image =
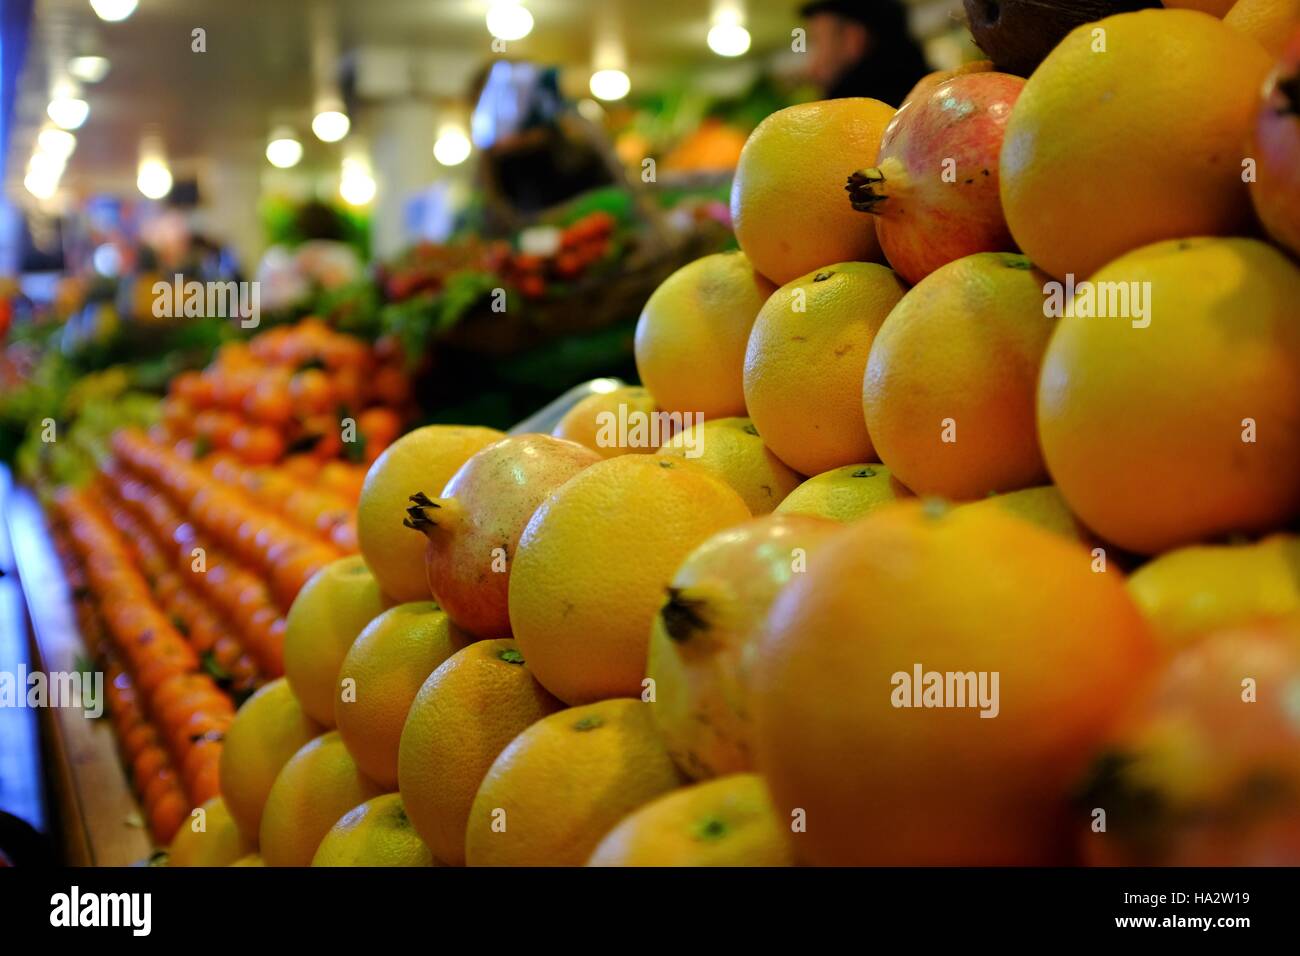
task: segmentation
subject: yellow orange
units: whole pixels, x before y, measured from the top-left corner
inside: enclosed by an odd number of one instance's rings
[[[1275,56],[1280,56],[1288,40],[1300,26],[1300,0],[1238,0],[1223,17],[1223,22],[1238,32],[1255,40]]]
[[[203,866],[224,866],[232,864],[253,851],[255,845],[243,836],[238,825],[220,796],[215,796],[191,813],[182,823],[168,849],[168,865],[180,867]]]
[[[683,413],[699,413],[710,419],[744,414],[743,365],[750,330],[761,306],[777,287],[756,272],[742,252],[712,254],[691,262],[668,277],[651,295],[638,320],[635,337],[635,352],[638,375],[661,410]]]
[[[429,848],[420,840],[404,810],[401,795],[389,793],[371,799],[346,812],[323,837],[311,861],[313,867],[425,867],[438,865]]]
[[[691,462],[628,454],[591,465],[560,487],[539,507],[521,537],[509,581],[509,613],[514,636],[533,674],[551,693],[570,704],[641,693],[650,627],[665,587],[685,554],[714,532],[747,519],[751,515],[739,495],[719,479]]]
[[[829,518],[841,522],[848,522],[863,517],[880,506],[914,496],[884,465],[877,463],[864,463],[843,466],[808,478],[776,507],[775,513]]]
[[[1057,488],[1052,484],[993,495],[980,500],[961,504],[960,508],[983,512],[998,511],[1027,521],[1041,528],[1082,543],[1091,543],[1091,537],[1074,516]]]
[[[638,419],[647,420],[658,411],[655,400],[647,389],[637,386],[622,386],[611,391],[589,395],[567,412],[552,432],[552,436],[576,442],[595,451],[606,459],[630,453],[652,454],[659,446],[658,442],[632,444],[618,441],[617,429],[611,430],[610,424],[622,420],[631,423]]]
[[[875,454],[862,413],[862,379],[875,335],[906,289],[893,271],[878,264],[845,262],[826,266],[783,285],[762,308],[752,330],[746,354],[744,389],[749,414],[769,448],[786,464],[801,474],[811,475],[856,462],[873,460]]]
[[[752,421],[741,416],[708,420],[681,431],[659,451],[659,456],[689,460],[718,476],[737,492],[754,515],[768,514],[802,481],[802,477],[786,465],[767,448]]]
[[[655,729],[647,703],[618,698],[560,711],[541,719],[516,737],[494,761],[473,801],[466,832],[466,855],[469,866],[575,866],[584,864],[602,837],[623,817],[654,798],[681,785],[682,780]]]
[[[793,862],[787,832],[789,824],[777,818],[764,783],[757,774],[740,773],[677,790],[656,799],[630,814],[605,836],[588,860],[587,866],[790,866]]]
[[[434,602],[411,602],[384,611],[365,627],[347,652],[338,672],[334,712],[339,733],[362,772],[385,788],[396,789],[398,780],[398,747],[409,708],[427,677],[453,654],[472,640],[453,626],[448,617]]]
[[[357,510],[357,542],[383,593],[398,602],[429,600],[430,595],[424,569],[424,538],[403,526],[409,496],[419,491],[436,495],[466,460],[482,448],[506,436],[492,428],[432,425],[407,433],[385,449],[366,474]]]
[[[452,656],[428,677],[411,707],[402,733],[399,766],[399,787],[413,825],[440,861],[453,866],[465,864],[465,828],[476,792],[496,757],[514,738],[537,720],[563,707],[530,673],[522,654],[513,640],[487,640],[471,645]]]
[[[751,134],[741,154],[732,185],[731,210],[737,240],[756,270],[778,285],[832,263],[879,259],[880,251],[872,219],[855,214],[843,195],[848,173],[875,160],[884,129],[894,115],[894,107],[869,98],[843,98],[793,106],[769,115]]]

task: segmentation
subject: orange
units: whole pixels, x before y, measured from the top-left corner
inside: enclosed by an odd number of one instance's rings
[[[751,515],[739,495],[719,479],[690,462],[628,454],[593,464],[562,485],[537,509],[521,537],[509,580],[509,613],[514,636],[534,675],[551,693],[570,704],[641,693],[650,627],[664,589],[678,564],[692,548],[714,532],[747,519]]]
[[[552,436],[576,442],[595,451],[603,457],[608,458],[630,453],[652,453],[658,449],[658,442],[632,445],[609,440],[616,433],[610,431],[607,423],[624,420],[630,423],[638,418],[645,419],[658,411],[655,400],[646,389],[638,386],[621,386],[610,391],[588,395],[567,412],[552,432]]]
[[[960,505],[961,509],[972,509],[984,512],[997,511],[1025,520],[1043,529],[1051,531],[1073,540],[1090,544],[1091,537],[1074,516],[1057,488],[1051,485],[1029,488],[1002,494],[991,495],[986,498]]]
[[[245,839],[221,797],[217,796],[210,799],[190,814],[190,818],[182,823],[168,850],[168,866],[223,866],[233,863],[254,850],[253,842]],[[196,816],[200,809],[203,815]]]
[[[854,213],[843,193],[849,171],[874,162],[885,127],[893,117],[894,107],[870,98],[843,98],[793,106],[769,115],[751,134],[742,151],[732,184],[731,210],[737,241],[756,270],[779,285],[824,266],[845,261],[877,260],[881,256],[873,221]]]
[[[1211,631],[1300,613],[1300,536],[1277,533],[1255,543],[1191,546],[1166,552],[1135,571],[1127,581],[1128,589],[1158,635],[1172,645],[1183,645]]]
[[[286,680],[282,677],[265,685],[242,704],[225,733],[220,764],[220,789],[224,802],[246,839],[255,842],[259,831],[263,808],[276,777],[286,762],[303,746],[322,732],[322,728],[313,722],[302,709]]]
[[[697,779],[752,769],[752,719],[749,690],[749,672],[753,654],[753,640],[776,595],[815,560],[820,547],[843,528],[835,521],[804,516],[769,515],[723,530],[694,549],[673,575],[652,628],[646,673],[654,681],[653,716],[669,750],[683,772]]]
[[[1120,254],[1161,239],[1200,235],[1231,235],[1251,228],[1249,202],[1242,176],[1243,150],[1271,59],[1260,45],[1210,16],[1190,10],[1142,10],[1081,25],[1068,34],[1028,79],[1008,122],[1001,156],[1000,185],[1004,213],[1017,244],[1041,269],[1060,279],[1071,273],[1082,280]],[[1099,53],[1093,31],[1102,30],[1106,50]]]
[[[802,481],[802,477],[786,465],[767,448],[752,421],[742,417],[729,417],[705,421],[687,428],[677,434],[659,452],[660,456],[691,461],[711,472],[732,487],[742,498],[753,515],[769,514]]]
[[[744,414],[743,369],[747,340],[758,311],[776,287],[756,272],[742,252],[729,252],[702,257],[676,271],[657,288],[646,303],[636,326],[635,353],[638,374],[661,410],[703,414],[706,419]]]
[[[471,640],[452,625],[447,615],[433,602],[412,602],[387,609],[368,624],[352,644],[338,670],[334,707],[335,722],[342,739],[363,773],[386,788],[396,789],[398,780],[398,747],[409,708],[427,677],[441,664]]]
[[[602,839],[586,864],[590,866],[792,866],[787,824],[777,818],[761,777],[743,772],[681,789],[657,798],[626,817]]]
[[[911,492],[884,465],[876,463],[863,463],[844,466],[810,477],[790,493],[775,509],[775,514],[802,515],[827,518],[842,522],[853,521],[888,503],[913,496]]]
[[[1164,0],[1163,6],[1167,8],[1198,10],[1222,18],[1234,5],[1235,0]]]
[[[400,790],[414,827],[441,862],[456,866],[465,864],[465,828],[476,792],[496,757],[514,738],[534,722],[564,706],[536,682],[514,640],[486,640],[462,649],[437,668],[420,689],[402,730],[398,775]]]
[[[259,849],[266,866],[306,866],[310,864],[322,839],[348,810],[383,792],[382,788],[362,775],[337,732],[331,731],[318,737],[302,747],[282,768],[270,791],[260,825]]]
[[[229,864],[230,866],[249,867],[260,867],[265,865],[260,854],[256,853],[251,853]]]
[[[339,669],[350,647],[361,631],[386,608],[375,579],[361,557],[354,555],[333,561],[310,578],[295,599],[287,615],[283,650],[285,675],[307,714],[322,726],[333,727],[335,720],[335,696]]]
[[[789,282],[770,297],[757,317],[747,348],[743,385],[749,414],[769,448],[797,473],[811,475],[876,457],[862,414],[862,381],[873,339],[886,317],[903,296],[906,288],[896,274],[883,265],[846,262],[827,266]]]
[[[437,865],[433,855],[416,833],[404,809],[401,796],[396,793],[388,793],[371,799],[348,811],[334,824],[321,841],[311,861],[312,867],[425,867]]]
[[[1039,369],[1054,321],[1044,316],[1044,286],[1049,280],[1022,255],[992,252],[974,254],[948,263],[927,276],[903,297],[876,334],[864,377],[863,402],[866,426],[877,454],[899,480],[917,494],[932,494],[962,500],[1043,483],[1047,477],[1036,434],[1034,409]]]
[[[575,866],[584,864],[602,837],[624,816],[658,796],[681,785],[682,780],[654,728],[648,704],[620,698],[563,710],[543,718],[518,735],[492,763],[473,801],[466,830],[466,857],[469,865]]]
[[[1116,572],[1094,573],[1089,554],[1059,537],[1002,514],[948,509],[918,502],[881,509],[837,535],[778,597],[759,642],[753,682],[758,767],[770,785],[778,819],[794,819],[796,856],[819,865],[979,865],[1067,862],[1075,811],[1070,802],[1072,788],[1124,704],[1140,685],[1157,658],[1151,636]]]
[[[1195,239],[1159,243],[1116,260],[1094,276],[1093,283],[1139,284],[1113,286],[1147,291],[1146,318],[1065,317],[1059,321],[1045,355],[1038,395],[1038,431],[1049,471],[1073,513],[1098,536],[1127,549],[1149,554],[1227,533],[1265,531],[1282,524],[1300,510],[1300,301],[1300,269],[1269,245],[1249,239]]]
[[[408,433],[387,447],[367,472],[357,510],[357,534],[360,550],[383,592],[396,602],[423,601],[430,597],[424,566],[424,539],[403,527],[409,496],[421,490],[436,496],[460,466],[475,452],[506,436],[491,428],[430,425]]]
[[[1300,25],[1300,0],[1238,0],[1222,19],[1225,24],[1244,35],[1254,39],[1275,56],[1280,56],[1288,40]]]

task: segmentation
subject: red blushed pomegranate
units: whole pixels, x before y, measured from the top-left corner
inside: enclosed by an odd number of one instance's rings
[[[899,109],[884,133],[875,167],[858,171],[849,177],[847,189],[854,209],[874,215],[880,244],[893,269],[912,285],[944,264],[977,252],[1015,251],[1016,247],[1004,218],[999,195],[999,158],[1007,118],[1025,83],[1022,78],[999,72],[975,72],[956,76],[918,92]]]
[[[426,574],[434,597],[456,626],[480,639],[503,638],[511,636],[507,604],[509,569],[521,534],[535,510],[551,492],[587,466],[601,460],[600,454],[574,442],[537,433],[506,438],[477,452],[452,477],[437,499],[418,492],[411,496],[405,525],[426,535]]]
[[[1251,155],[1257,161],[1257,179],[1250,188],[1253,203],[1260,220],[1271,237],[1294,255],[1300,256],[1300,31],[1296,31],[1285,48],[1280,62],[1267,81],[1254,129]]]
[[[1096,761],[1078,804],[1084,860],[1095,865],[1247,866],[1300,864],[1300,712],[1300,618],[1244,625],[1209,636],[1176,654],[1119,726],[1111,743]],[[1105,810],[1105,831],[1093,827],[1099,810]]]

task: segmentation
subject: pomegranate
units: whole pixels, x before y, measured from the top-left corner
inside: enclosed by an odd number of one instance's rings
[[[878,240],[892,268],[912,285],[944,264],[977,252],[1015,251],[1016,247],[1002,212],[999,191],[999,159],[1007,118],[1026,81],[1008,74],[995,72],[962,73],[920,92],[901,107],[885,130],[875,166],[850,175],[847,188],[854,209],[875,215]]]
[[[1300,256],[1300,31],[1296,31],[1285,46],[1281,60],[1265,84],[1263,98],[1254,128],[1251,155],[1257,161],[1257,181],[1251,185],[1252,200],[1259,218],[1270,236],[1294,255]]]
[[[652,629],[647,675],[655,681],[655,706],[651,709],[670,753],[681,769],[693,778],[700,779],[753,769],[750,754],[750,718],[746,691],[751,639],[781,588],[815,559],[815,550],[844,527],[840,522],[809,516],[772,514],[717,533],[694,550],[676,571]]]
[[[503,638],[511,636],[507,604],[509,569],[518,541],[533,512],[551,492],[587,466],[601,460],[600,454],[574,442],[537,433],[504,438],[473,455],[451,478],[437,499],[418,492],[411,496],[405,525],[427,535],[426,573],[432,594],[456,626],[480,639]]]
[[[935,87],[957,76],[981,72],[989,72],[994,70],[994,66],[991,60],[980,60],[966,63],[952,70],[937,70],[923,76],[901,102],[899,108],[930,93]]]
[[[1300,722],[1294,706],[1300,691],[1300,618],[1245,625],[1211,635],[1176,655],[1118,728],[1110,747],[1098,758],[1082,794],[1080,810],[1091,824],[1098,808],[1106,812],[1104,833],[1088,825],[1083,838],[1083,856],[1090,864],[1111,865],[1239,866],[1300,864]]]

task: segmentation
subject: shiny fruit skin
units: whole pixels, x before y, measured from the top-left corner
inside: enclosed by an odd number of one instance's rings
[[[915,496],[881,463],[860,463],[841,467],[812,476],[791,492],[774,510],[774,514],[801,515],[823,517],[842,522],[853,521],[886,504]]]
[[[777,287],[755,271],[744,254],[739,251],[705,256],[678,269],[657,288],[643,307],[635,331],[635,353],[638,375],[662,411],[702,415],[707,419],[745,414],[743,387],[744,358],[750,330],[761,306]]]
[[[1055,322],[1043,315],[1043,286],[1050,280],[1023,256],[1009,253],[978,253],[943,265],[910,290],[895,307],[875,335],[863,382],[864,417],[876,453],[902,483],[917,494],[968,500],[1043,483],[1048,479],[1035,427],[1035,403],[1040,365]]]
[[[579,471],[602,459],[596,452],[576,443],[544,435],[520,435],[497,442],[475,454],[460,468],[443,489],[429,490],[428,505],[413,500],[412,523],[428,537],[425,558],[430,590],[456,626],[479,638],[509,637],[508,588],[510,569],[523,529],[545,497]]]
[[[521,538],[509,584],[509,606],[513,634],[534,675],[552,694],[569,704],[641,694],[650,628],[666,585],[682,559],[699,543],[715,532],[751,517],[742,499],[721,480],[690,462],[629,455],[602,461],[583,470],[551,494],[535,512]]]
[[[1241,160],[1261,86],[1272,62],[1260,45],[1203,13],[1181,10],[1143,10],[1082,25],[1070,33],[1029,78],[1007,125],[1000,165],[1002,205],[1014,239],[1037,266],[1058,279],[1084,279],[1121,254],[1156,241],[1191,236],[1240,234],[1251,227]],[[1094,52],[1094,30],[1104,31],[1106,53]]]
[[[656,683],[652,714],[671,754],[684,773],[697,780],[752,769],[752,709],[749,699],[749,676],[758,628],[779,591],[817,559],[818,549],[843,528],[835,521],[811,517],[767,515],[719,532],[692,551],[674,575],[653,626],[646,675]]]
[[[894,113],[893,106],[868,98],[846,98],[796,105],[770,115],[754,130],[741,153],[731,191],[731,213],[737,240],[756,270],[778,286],[830,263],[877,260],[881,254],[872,222],[855,213],[844,201],[844,157],[875,158],[884,129]]]
[[[612,434],[605,423],[622,419],[630,423],[638,418],[648,418],[659,411],[652,396],[647,389],[637,386],[623,386],[612,391],[588,395],[567,412],[552,432],[553,437],[575,442],[595,451],[603,458],[617,457],[626,454],[653,454],[657,449],[659,444],[631,445],[608,440]]]
[[[876,457],[861,409],[862,378],[875,334],[907,289],[892,270],[874,263],[847,262],[826,266],[794,280],[778,289],[759,312],[747,347],[744,384],[748,414],[769,448],[787,465],[800,474],[810,475]]]
[[[1089,552],[1016,519],[909,502],[882,509],[842,531],[776,600],[760,638],[753,682],[758,766],[771,788],[778,819],[805,810],[806,832],[790,834],[798,859],[818,865],[993,865],[1067,862],[1072,841],[1071,789],[1157,656],[1145,624],[1114,571],[1093,573]],[[927,672],[984,674],[986,695],[982,706],[899,707],[917,665]],[[993,673],[999,674],[997,696],[991,693]]]
[[[719,477],[740,494],[753,515],[769,514],[802,480],[802,476],[786,465],[766,447],[757,429],[749,418],[730,417],[704,421],[685,428],[664,445],[658,453],[661,457],[678,458],[693,462]]]
[[[1090,279],[1095,287],[1148,289],[1146,318],[1064,316],[1059,320],[1044,357],[1037,401],[1039,439],[1050,474],[1075,515],[1101,538],[1132,551],[1149,554],[1227,534],[1261,532],[1277,527],[1300,511],[1300,311],[1300,269],[1267,244],[1249,239],[1188,239],[1155,244],[1115,260]]]
[[[905,104],[887,126],[874,167],[861,173],[865,177],[851,197],[875,216],[878,240],[890,266],[908,283],[914,285],[944,264],[975,253],[1011,251],[1016,247],[1003,215],[999,190],[999,160],[1005,127],[1025,80],[1000,72],[977,72],[953,77],[926,94]]]

